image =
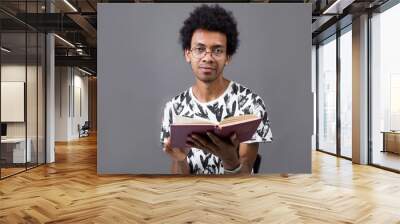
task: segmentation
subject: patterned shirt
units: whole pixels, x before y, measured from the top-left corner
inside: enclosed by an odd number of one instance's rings
[[[211,101],[204,103],[198,101],[193,94],[191,87],[175,97],[165,104],[160,140],[163,145],[164,139],[170,137],[170,125],[173,123],[176,116],[185,116],[183,117],[206,119],[219,122],[224,119],[233,116],[248,114],[258,115],[262,120],[256,132],[251,139],[243,143],[272,142],[272,134],[268,114],[263,100],[249,89],[238,83],[230,81],[229,85],[222,95]],[[196,148],[191,148],[186,158],[190,169],[190,174],[223,174],[224,170],[222,160],[215,155]]]

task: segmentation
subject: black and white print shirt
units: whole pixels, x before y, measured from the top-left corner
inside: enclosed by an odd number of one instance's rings
[[[216,99],[205,103],[199,102],[194,96],[192,92],[192,87],[178,95],[165,104],[161,131],[160,142],[163,144],[165,138],[170,137],[170,125],[173,123],[176,116],[185,116],[183,117],[206,119],[219,122],[224,119],[233,116],[248,114],[255,114],[263,119],[252,139],[243,143],[272,142],[272,134],[268,114],[263,100],[249,89],[238,83],[230,80],[230,84],[223,94]],[[223,174],[224,170],[222,160],[216,156],[212,154],[196,148],[191,148],[187,156],[187,161],[189,165],[191,174]]]

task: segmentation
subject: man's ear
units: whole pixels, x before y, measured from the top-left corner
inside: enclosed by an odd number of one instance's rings
[[[185,49],[184,52],[185,59],[187,63],[190,63],[191,62],[190,51],[187,49]]]
[[[228,65],[231,61],[232,56],[227,56],[227,61],[226,59],[225,65]]]

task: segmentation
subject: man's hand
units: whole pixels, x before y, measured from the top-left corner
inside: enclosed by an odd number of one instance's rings
[[[205,151],[213,154],[219,157],[223,161],[224,168],[229,169],[233,169],[237,167],[240,163],[239,159],[238,154],[239,141],[236,134],[230,136],[229,140],[225,140],[213,134],[214,133],[207,132],[207,136],[210,138],[206,138],[199,135],[193,134],[187,139],[189,146],[201,149]]]
[[[175,161],[183,161],[185,160],[188,153],[189,148],[172,148],[171,145],[170,138],[166,138],[164,141],[164,146],[163,150]]]

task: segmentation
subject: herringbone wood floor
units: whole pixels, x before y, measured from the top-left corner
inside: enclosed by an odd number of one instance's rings
[[[91,137],[66,144],[56,144],[56,163],[40,167],[4,180],[0,181],[0,223],[175,223],[374,223],[400,223],[400,175],[372,167],[355,165],[348,161],[318,152],[313,152],[313,173],[309,175],[291,175],[287,178],[276,175],[268,175],[248,177],[196,177],[112,176],[96,176],[96,138]]]

